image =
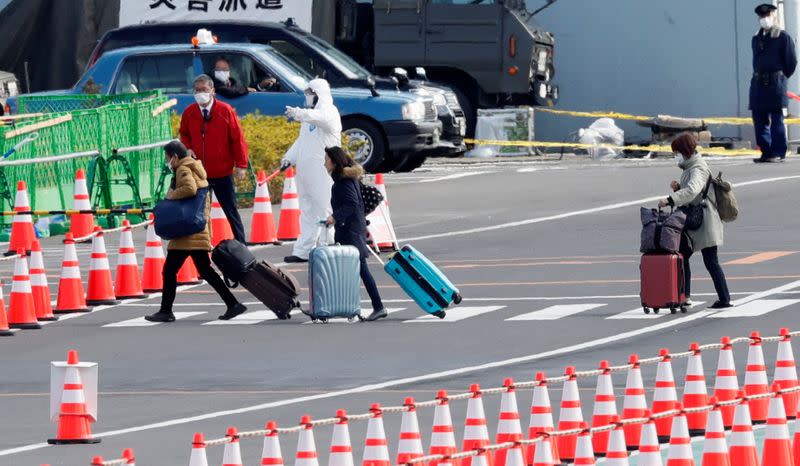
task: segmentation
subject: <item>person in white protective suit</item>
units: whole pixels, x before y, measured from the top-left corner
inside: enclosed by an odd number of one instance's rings
[[[297,169],[296,182],[299,194],[301,233],[294,246],[292,254],[284,259],[286,263],[307,262],[310,252],[315,246],[320,228],[319,222],[327,219],[331,214],[331,194],[332,180],[325,167],[325,148],[341,146],[342,125],[339,110],[335,107],[328,82],[322,78],[310,81],[305,92],[306,108],[286,107],[286,116],[302,123],[298,138],[286,153],[282,161],[282,170],[295,165]],[[329,228],[326,232],[326,240],[330,243],[332,233]]]

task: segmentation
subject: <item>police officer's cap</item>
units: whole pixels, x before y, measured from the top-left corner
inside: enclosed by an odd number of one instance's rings
[[[767,16],[772,12],[778,9],[777,8],[777,7],[771,4],[760,4],[762,5],[758,5],[755,9],[755,12],[758,16],[763,17]]]

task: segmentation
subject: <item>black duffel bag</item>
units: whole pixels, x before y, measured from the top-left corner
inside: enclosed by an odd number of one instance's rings
[[[256,259],[246,245],[234,239],[221,241],[213,250],[211,256],[212,261],[220,270],[227,285],[231,288],[236,288],[244,275],[252,269],[256,263]]]
[[[684,225],[686,221],[686,213],[679,211],[675,211],[667,213],[659,209],[650,209],[642,207],[640,211],[642,226],[640,252],[645,253],[662,252],[679,253],[681,235],[684,229]]]

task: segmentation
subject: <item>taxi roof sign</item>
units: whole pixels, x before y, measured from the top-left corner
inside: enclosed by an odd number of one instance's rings
[[[213,36],[210,30],[204,28],[200,28],[197,32],[196,36],[192,38],[192,44],[196,47],[203,45],[212,45],[218,42],[218,38],[215,36]]]

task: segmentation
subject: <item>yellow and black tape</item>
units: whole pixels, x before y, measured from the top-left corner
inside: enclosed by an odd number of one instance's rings
[[[636,115],[616,112],[559,110],[549,108],[535,107],[535,111],[568,116],[586,118],[611,118],[620,120],[637,121],[652,121],[656,117]],[[701,120],[708,125],[752,125],[752,119],[744,117],[719,117],[695,118],[693,117],[689,119]],[[800,118],[785,118],[785,123],[791,125],[800,125]]]

